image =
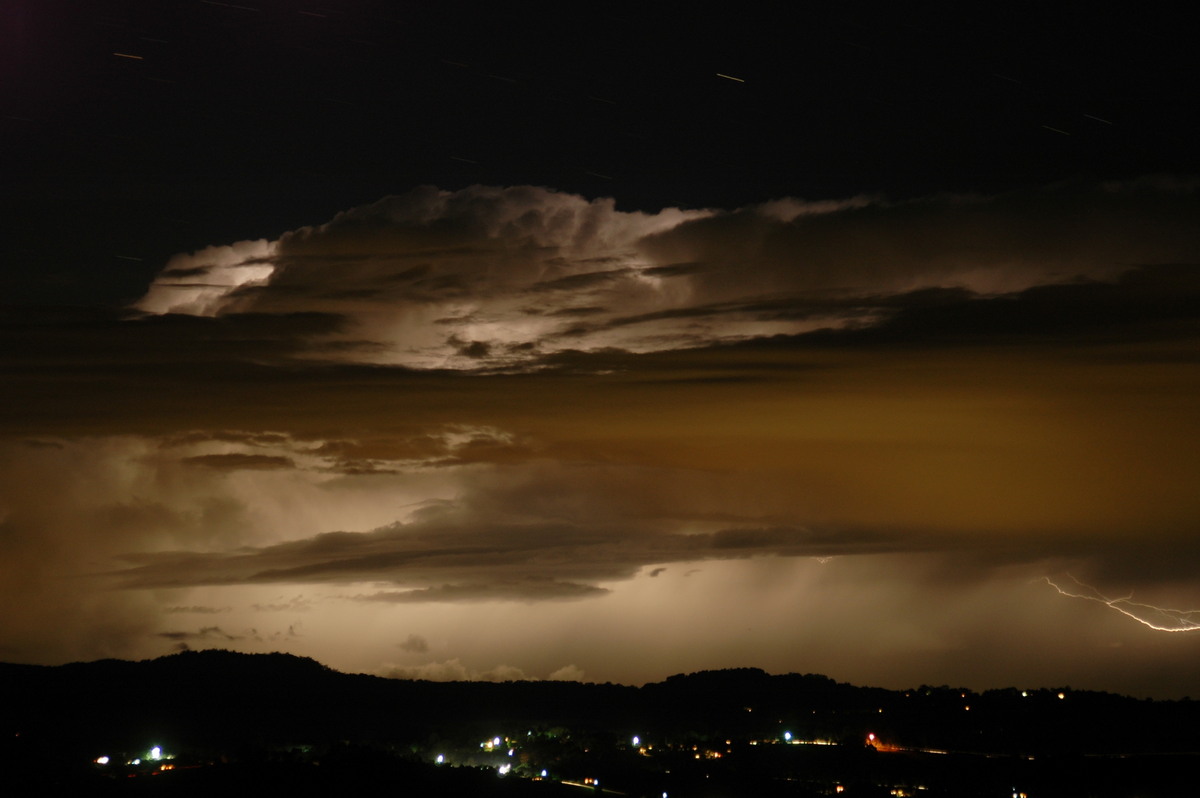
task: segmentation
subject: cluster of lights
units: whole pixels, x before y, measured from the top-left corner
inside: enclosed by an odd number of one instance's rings
[[[154,746],[145,754],[144,758],[140,757],[136,757],[125,761],[125,765],[136,766],[142,766],[144,760],[148,762],[159,762],[164,759],[170,760],[175,756],[168,754],[164,754],[161,746]],[[107,755],[101,755],[92,761],[97,765],[102,766],[106,766],[112,763],[112,758]],[[174,769],[174,765],[168,764],[164,764],[160,766],[160,770],[169,770]]]
[[[781,737],[785,744],[796,745],[836,745],[837,743],[831,740],[823,739],[801,739],[797,738],[789,731],[784,731]],[[756,746],[761,741],[755,740],[750,740],[749,745]],[[763,742],[778,742],[775,740],[766,740]],[[726,744],[729,745],[730,741],[726,740]]]

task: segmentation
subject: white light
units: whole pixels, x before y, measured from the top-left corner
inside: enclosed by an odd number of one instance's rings
[[[792,738],[792,734],[788,731],[785,731],[784,736],[785,741],[789,741],[790,742]]]
[[[133,760],[129,763],[136,766],[141,764],[141,760],[142,759],[138,758]]]
[[[514,756],[515,752],[515,749],[511,748],[510,748],[507,755],[510,757]]]
[[[153,760],[157,760],[161,759],[162,754],[161,747],[155,746],[150,751],[149,757]]]
[[[546,778],[548,775],[548,771],[545,769],[543,769],[540,774],[542,778]]]
[[[96,764],[105,765],[109,763],[110,759],[108,756],[101,756],[94,760]]]
[[[444,762],[444,755],[440,754],[436,756],[436,763],[439,764],[443,764]]]
[[[632,738],[632,744],[636,747],[640,745],[640,739],[637,735]]]
[[[502,741],[500,737],[495,737],[492,742],[492,746],[496,747],[500,746]]]
[[[498,770],[500,775],[505,775],[511,771],[512,766],[509,762],[501,766],[500,766]]]

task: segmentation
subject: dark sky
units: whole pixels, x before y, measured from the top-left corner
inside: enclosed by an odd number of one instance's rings
[[[1192,118],[1200,70],[1183,16],[1141,5],[1106,12],[1085,4],[670,4],[545,4],[9,0],[0,12],[0,145],[4,230],[0,237],[0,597],[0,658],[21,662],[157,655],[185,646],[296,651],[344,669],[435,678],[582,678],[637,683],[692,669],[749,665],[874,684],[1067,685],[1162,696],[1197,695],[1199,408],[1200,211]]]
[[[1075,177],[1112,179],[1196,169],[1191,111],[1200,74],[1184,17],[1131,5],[1105,12],[1084,3],[907,4],[847,3],[738,5],[703,11],[688,4],[526,4],[366,2],[270,2],[9,0],[3,10],[2,146],[6,218],[22,219],[5,234],[5,293],[19,301],[56,302],[135,297],[166,256],[219,242],[270,236],[416,186],[542,185],[591,197],[613,196],[621,209],[654,211],[665,206],[730,208],[783,196],[824,199],[880,192],[895,200],[942,191],[997,191]]]

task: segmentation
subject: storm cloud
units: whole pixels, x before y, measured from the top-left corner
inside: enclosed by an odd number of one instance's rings
[[[1023,678],[1162,694],[1193,692],[1196,634],[1163,635],[1118,611],[1123,606],[1200,607],[1198,503],[1200,243],[1195,186],[1159,179],[1108,185],[1066,184],[996,196],[936,196],[896,203],[877,196],[818,203],[786,199],[743,208],[626,213],[616,203],[530,187],[414,190],[274,238],[208,248],[170,260],[136,306],[123,312],[25,308],[0,314],[5,390],[0,396],[0,597],[23,610],[0,619],[4,658],[36,661],[160,654],[171,645],[286,646],[339,667],[423,678],[523,678],[524,673],[645,682],[681,670],[749,664],[901,686],[903,678],[990,686]],[[220,612],[220,626],[179,624],[182,617]],[[395,664],[398,643],[405,656],[435,652],[435,662]],[[1027,643],[1042,647],[1036,659],[1011,653]],[[1083,601],[1053,588],[1076,584]]]
[[[940,288],[985,298],[1010,296],[1037,286],[1112,280],[1137,267],[1194,262],[1200,235],[1192,221],[1199,209],[1194,185],[1146,180],[1100,186],[1068,184],[990,197],[949,195],[897,203],[862,197],[843,202],[781,200],[731,211],[666,209],[656,214],[617,211],[612,200],[593,200],[534,187],[473,187],[454,192],[425,188],[346,211],[324,225],[298,229],[273,242],[248,242],[194,254],[196,262],[230,262],[245,275],[198,287],[179,276],[180,264],[169,264],[137,306],[144,311],[202,315],[323,313],[344,318],[343,331],[308,342],[308,354],[336,360],[459,369],[524,367],[558,351],[614,348],[637,352],[665,351],[832,329],[867,327],[893,316],[894,299]]]

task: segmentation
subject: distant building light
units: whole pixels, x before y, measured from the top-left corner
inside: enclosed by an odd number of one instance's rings
[[[445,760],[445,759],[444,755],[440,754],[436,756],[436,763],[439,764],[443,764]]]
[[[136,766],[141,764],[141,759],[139,758],[134,758],[129,764]]]
[[[1062,700],[1065,699],[1065,693],[1061,692],[1060,691],[1057,695],[1058,699]]]
[[[632,743],[634,747],[636,747],[640,746],[640,739],[639,737],[635,735],[632,739]]]
[[[783,736],[785,741],[786,741],[790,742],[792,739],[792,735],[790,731],[785,731]]]
[[[502,741],[500,737],[495,737],[492,741],[492,746],[497,747],[501,745]]]
[[[515,753],[515,749],[514,748],[510,748],[507,753],[508,757],[513,757]]]
[[[101,765],[106,765],[110,762],[110,758],[107,756],[100,756],[94,760],[96,764]]]
[[[161,747],[156,746],[151,749],[149,754],[149,758],[153,760],[160,760],[162,757],[162,752]]]
[[[540,774],[542,778],[547,778],[548,776],[548,771],[545,769],[543,769]]]
[[[505,775],[511,771],[512,767],[511,763],[506,763],[498,768],[499,775]]]

